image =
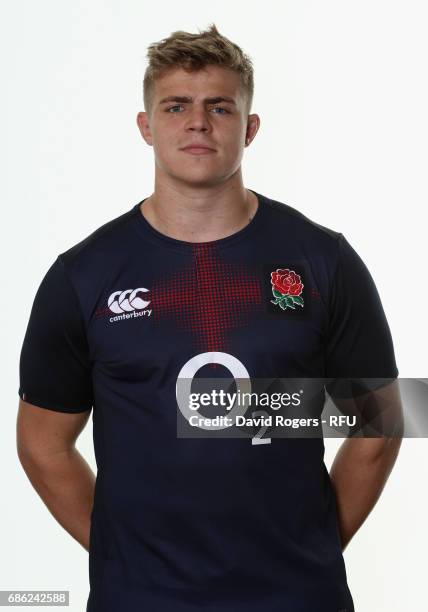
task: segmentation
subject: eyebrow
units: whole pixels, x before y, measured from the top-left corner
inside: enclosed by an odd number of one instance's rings
[[[159,101],[159,105],[164,103],[171,102],[187,103],[193,101],[193,97],[183,96],[168,96]],[[211,104],[215,104],[221,102],[227,102],[236,105],[236,103],[234,99],[230,97],[226,96],[216,96],[218,97],[204,98],[204,102]]]

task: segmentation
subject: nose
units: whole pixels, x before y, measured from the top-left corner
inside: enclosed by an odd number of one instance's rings
[[[185,129],[188,130],[204,131],[205,132],[210,130],[211,128],[207,113],[209,112],[204,109],[200,107],[196,107],[191,109],[187,117]]]

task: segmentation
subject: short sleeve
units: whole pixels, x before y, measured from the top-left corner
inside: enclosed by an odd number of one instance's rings
[[[344,236],[339,234],[339,250],[337,266],[332,283],[329,306],[329,321],[325,349],[325,366],[326,378],[334,377],[346,379],[363,379],[361,389],[373,389],[381,387],[398,376],[398,372],[391,333],[376,285],[366,265]]]
[[[63,262],[59,256],[46,273],[35,295],[20,354],[19,369],[20,384],[18,394],[23,400],[40,407],[61,412],[75,413],[90,410],[93,404],[91,365],[83,317],[77,295],[67,275]]]

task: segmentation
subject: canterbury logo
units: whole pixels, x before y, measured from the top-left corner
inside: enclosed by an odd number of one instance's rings
[[[136,289],[128,289],[123,291],[119,290],[112,293],[108,299],[108,308],[114,313],[119,314],[131,312],[144,309],[150,304],[150,300],[143,300],[142,295],[150,290],[142,287]]]

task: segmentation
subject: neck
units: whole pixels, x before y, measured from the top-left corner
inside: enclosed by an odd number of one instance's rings
[[[247,189],[242,184],[236,187],[224,185],[217,186],[209,191],[184,189],[168,186],[156,186],[154,191],[144,202],[139,209],[148,222],[159,232],[176,239],[191,242],[201,242],[217,240],[235,233],[244,227],[250,222],[258,207],[257,196]]]

